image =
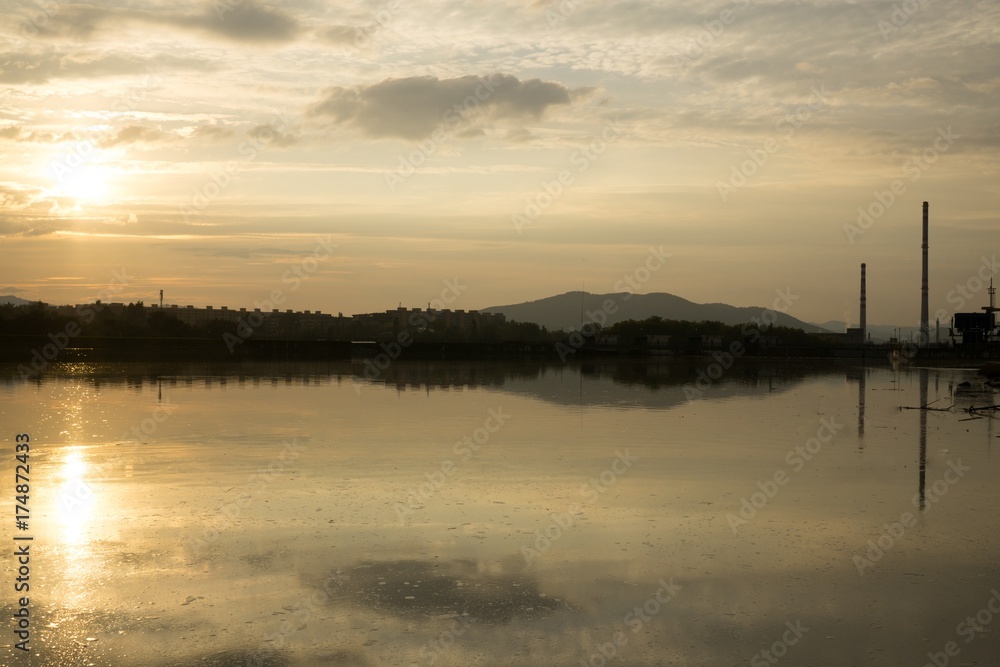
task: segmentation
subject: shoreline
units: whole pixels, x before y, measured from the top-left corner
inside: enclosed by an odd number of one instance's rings
[[[56,362],[176,361],[206,362],[279,361],[377,361],[383,364],[400,360],[429,361],[520,361],[570,363],[597,360],[641,361],[645,362],[715,360],[732,356],[722,348],[691,348],[595,347],[586,345],[566,354],[565,345],[557,341],[532,342],[518,341],[494,342],[437,342],[413,341],[404,347],[394,342],[306,340],[244,340],[240,345],[230,348],[219,338],[82,337],[66,338],[0,335],[0,361],[27,366],[37,370]],[[731,361],[791,359],[855,362],[866,365],[892,365],[894,351],[898,354],[895,362],[910,365],[977,367],[1000,359],[1000,348],[921,348],[912,356],[899,356],[899,348],[886,345],[864,347],[772,347],[745,352]]]

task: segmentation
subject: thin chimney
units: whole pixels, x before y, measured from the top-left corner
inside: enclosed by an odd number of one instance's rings
[[[867,338],[866,329],[866,264],[862,262],[861,267],[860,300],[860,329],[862,346],[864,344]]]
[[[929,336],[928,293],[928,234],[929,212],[929,203],[925,201],[923,204],[923,220],[922,229],[923,233],[922,256],[921,310],[920,325],[921,336],[920,345],[927,346],[930,340]]]

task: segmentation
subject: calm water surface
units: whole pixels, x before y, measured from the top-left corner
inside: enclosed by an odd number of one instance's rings
[[[1000,462],[1000,422],[962,411],[1000,401],[973,371],[850,367],[799,362],[738,366],[696,386],[700,365],[665,362],[551,367],[490,364],[398,364],[370,382],[359,365],[64,365],[25,383],[7,366],[0,382],[0,417],[7,451],[2,487],[12,507],[15,433],[31,434],[30,529],[17,532],[11,515],[0,536],[13,552],[13,535],[31,535],[31,661],[13,646],[16,562],[5,558],[3,664],[278,666],[349,665],[853,665],[1000,665]],[[899,410],[928,403],[951,411]]]

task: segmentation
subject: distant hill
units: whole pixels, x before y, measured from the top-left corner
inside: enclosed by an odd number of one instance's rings
[[[720,303],[698,304],[674,295],[665,293],[639,294],[616,293],[612,294],[597,294],[576,291],[524,303],[484,308],[480,312],[501,313],[509,320],[534,323],[552,330],[567,330],[580,327],[582,310],[584,322],[598,321],[598,317],[587,317],[586,312],[601,311],[604,300],[611,299],[617,306],[617,312],[608,315],[607,325],[629,319],[640,320],[655,316],[673,320],[702,321],[720,321],[731,326],[749,322],[755,317],[760,319],[766,307],[737,307]],[[777,313],[776,324],[818,333],[829,332],[825,328],[802,321],[783,313]]]
[[[9,304],[16,305],[27,305],[34,302],[10,295],[0,296],[0,305],[5,305]]]

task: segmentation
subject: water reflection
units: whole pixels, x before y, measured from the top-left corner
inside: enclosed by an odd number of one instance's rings
[[[918,486],[919,508],[923,512],[926,506],[925,497],[927,458],[927,425],[928,411],[924,408],[928,407],[928,390],[929,370],[922,367],[919,371],[919,419],[919,461]]]
[[[67,545],[78,545],[86,540],[94,510],[95,498],[87,481],[89,471],[84,456],[84,447],[76,446],[68,449],[64,456],[58,475],[62,482],[58,492],[58,517],[63,528],[62,542]]]
[[[866,396],[867,378],[868,368],[863,366],[849,368],[845,371],[848,382],[856,382],[858,387],[857,410],[857,428],[858,452],[864,451]]]
[[[860,369],[832,364],[752,363],[734,366],[692,400],[683,391],[704,366],[658,361],[648,364],[589,363],[576,366],[400,363],[373,382],[353,365],[105,367],[90,378],[73,372],[30,383],[0,382],[4,408],[46,444],[45,479],[51,481],[55,521],[39,522],[37,541],[48,549],[37,573],[47,579],[36,600],[40,628],[38,665],[185,665],[310,667],[331,664],[539,665],[578,666],[621,631],[629,640],[614,663],[639,666],[745,664],[780,637],[786,623],[801,620],[811,631],[788,652],[787,664],[924,664],[927,651],[953,639],[955,624],[979,609],[1000,580],[1000,536],[984,528],[1000,499],[999,466],[981,440],[993,425],[956,412],[899,411],[949,394],[961,407],[995,400],[962,371]],[[892,522],[919,503],[928,517],[892,543],[861,578],[851,561]],[[499,405],[510,418],[472,457],[460,458],[453,447]],[[786,458],[816,434],[821,419],[845,426],[798,468]],[[990,665],[997,647],[993,632],[962,648],[962,661]],[[944,494],[935,494],[934,479],[957,459],[972,470]],[[612,478],[608,471],[618,451],[630,451],[635,464]],[[653,604],[663,580],[683,584],[669,603]],[[754,512],[734,531],[727,519],[752,497]],[[423,487],[411,517],[401,522],[396,509]],[[468,630],[439,641],[457,619],[468,620]],[[544,535],[545,551],[527,561],[523,547],[537,548]],[[913,440],[918,440],[918,480],[914,480]],[[284,457],[284,443],[295,440],[295,458]],[[326,582],[340,572],[344,578],[327,592]],[[653,610],[639,624],[636,609]],[[781,470],[787,483],[769,484]],[[571,506],[584,505],[566,524]]]
[[[93,521],[95,514],[96,499],[88,482],[90,472],[84,447],[72,446],[61,452],[62,458],[57,474],[60,481],[55,499],[55,513],[60,530],[50,547],[59,557],[59,573],[62,578],[60,589],[62,604],[72,607],[86,607],[92,595],[93,550],[91,546]]]
[[[666,408],[690,402],[693,397],[722,398],[790,391],[800,382],[829,373],[833,363],[811,360],[742,359],[710,378],[714,360],[694,359],[619,361],[589,361],[577,364],[506,362],[397,362],[375,374],[361,362],[248,362],[236,364],[151,363],[136,362],[90,366],[90,375],[81,376],[78,366],[53,364],[43,374],[29,381],[36,386],[73,378],[92,384],[97,390],[122,386],[138,391],[154,384],[161,399],[164,387],[192,388],[199,385],[205,390],[258,387],[265,383],[276,389],[283,387],[351,386],[358,395],[370,388],[392,388],[397,392],[420,391],[426,394],[455,389],[495,389],[529,396],[562,405]],[[11,365],[0,364],[0,386],[18,386],[23,384]],[[853,366],[845,366],[849,374]]]
[[[866,386],[867,368],[862,367],[859,376],[859,395],[858,418],[858,429],[859,449],[863,449],[864,445],[865,409],[865,394]]]
[[[381,613],[386,613],[406,618],[463,617],[469,623],[506,624],[515,619],[528,620],[542,616],[564,606],[559,598],[551,598],[540,592],[535,575],[525,569],[523,559],[512,557],[493,567],[468,559],[423,561],[409,560],[362,562],[351,568],[330,603],[336,606],[345,602]]]

